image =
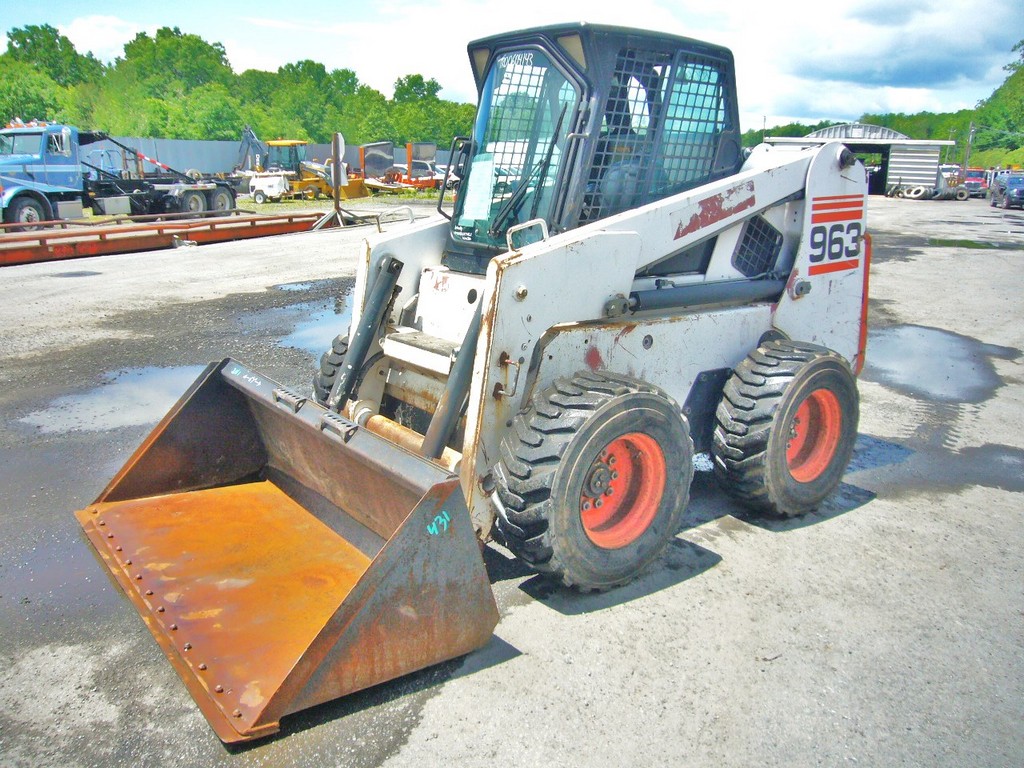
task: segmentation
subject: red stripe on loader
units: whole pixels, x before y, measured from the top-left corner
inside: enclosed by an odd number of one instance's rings
[[[812,212],[812,223],[819,223],[849,221],[858,221],[863,218],[863,209],[859,208],[854,210],[849,210],[825,212],[820,213],[816,212]]]
[[[860,264],[860,259],[858,259],[824,263],[813,265],[809,268],[808,272],[810,276],[849,270],[858,268]]]

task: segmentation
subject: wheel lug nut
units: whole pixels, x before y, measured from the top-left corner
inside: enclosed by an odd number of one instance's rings
[[[595,500],[594,505],[597,509],[604,505],[603,504],[603,500],[599,498]]]

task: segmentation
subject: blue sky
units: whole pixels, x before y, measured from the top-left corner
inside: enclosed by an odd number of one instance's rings
[[[172,26],[224,45],[233,68],[276,70],[280,65],[308,58],[322,62],[328,69],[349,68],[363,81],[391,97],[394,80],[412,72],[435,78],[443,87],[441,97],[459,101],[476,101],[465,50],[468,40],[507,30],[566,21],[584,21],[642,27],[705,40],[732,48],[736,57],[741,117],[744,130],[791,121],[853,120],[863,113],[949,111],[972,107],[1004,81],[1013,44],[1024,38],[1024,2],[1017,0],[793,0],[767,3],[710,3],[706,0],[593,0],[589,2],[532,0],[498,3],[479,0],[345,1],[308,0],[297,5],[259,0],[245,2],[180,0],[174,3],[48,0],[44,2],[1,0],[0,31],[32,24],[50,24],[69,37],[79,49],[108,61],[122,53],[123,45],[141,30],[151,34],[160,26]]]

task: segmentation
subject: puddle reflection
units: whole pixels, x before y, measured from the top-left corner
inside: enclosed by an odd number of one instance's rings
[[[45,433],[61,433],[73,431],[104,431],[127,427],[156,424],[199,375],[205,366],[182,366],[170,368],[152,367],[123,370],[108,374],[106,383],[86,393],[59,397],[44,409],[30,413],[19,420]]]

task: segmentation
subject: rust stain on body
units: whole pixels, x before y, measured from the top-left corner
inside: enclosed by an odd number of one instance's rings
[[[734,214],[754,207],[756,201],[753,181],[748,181],[728,189],[723,192],[698,201],[699,211],[693,214],[687,223],[679,222],[674,239],[679,239],[710,225],[723,220]]]
[[[605,367],[604,361],[600,352],[596,346],[590,345],[585,354],[585,362],[590,369],[595,372]]]

